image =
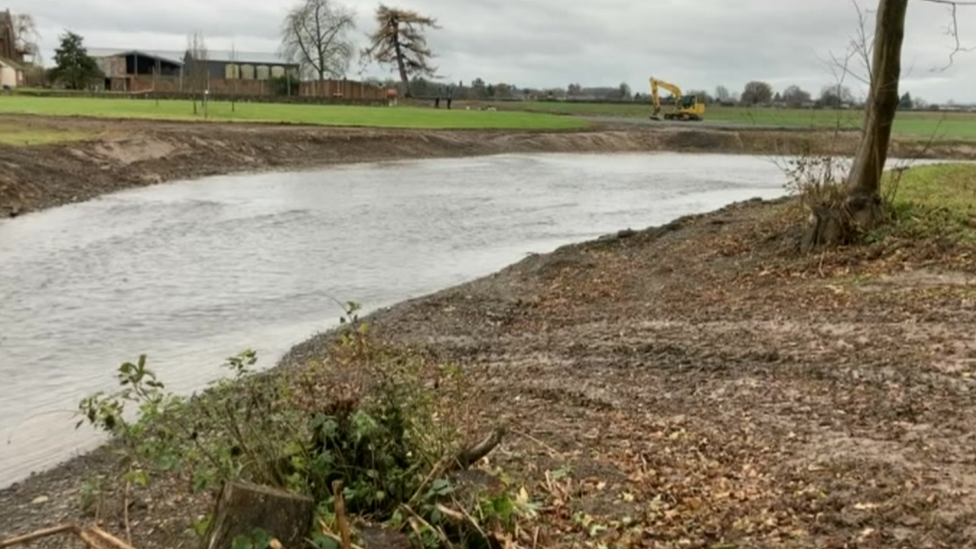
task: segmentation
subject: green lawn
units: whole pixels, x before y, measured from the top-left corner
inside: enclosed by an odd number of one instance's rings
[[[966,164],[938,164],[910,168],[900,177],[892,172],[888,174],[885,189],[897,221],[889,230],[902,236],[913,237],[937,236],[961,239],[976,242],[976,165]]]
[[[439,129],[540,129],[555,130],[585,127],[588,123],[577,118],[556,116],[550,114],[525,112],[495,112],[457,109],[451,110],[402,106],[393,108],[385,107],[339,106],[257,103],[237,102],[236,111],[232,112],[230,102],[212,102],[209,109],[209,119],[215,121],[236,121],[311,124],[315,125]],[[0,98],[0,113],[48,115],[53,116],[79,116],[179,120],[202,120],[203,116],[194,116],[191,102],[179,100],[160,100],[157,107],[156,101],[143,99],[122,99],[9,96]]]
[[[827,110],[752,108],[708,106],[705,120],[736,123],[746,125],[769,125],[800,128],[833,128],[839,126],[846,129],[859,129],[864,114],[859,110]],[[900,112],[895,121],[895,133],[927,138],[933,135],[943,138],[976,139],[976,113]],[[560,102],[505,102],[497,104],[500,109],[579,116],[612,116],[634,118],[647,118],[651,113],[650,103],[614,104]]]

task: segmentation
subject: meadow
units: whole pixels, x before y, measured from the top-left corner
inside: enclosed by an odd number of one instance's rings
[[[228,102],[213,102],[209,104],[206,119],[211,121],[283,123],[338,126],[431,129],[513,129],[560,130],[586,127],[588,123],[581,119],[550,114],[521,111],[500,112],[443,108],[437,109],[406,106],[388,107],[262,103],[237,102],[235,106]],[[124,98],[55,97],[14,96],[0,97],[0,114],[24,114],[54,116],[72,116],[172,120],[204,120],[202,109],[198,103],[199,115],[194,115],[192,102],[187,100],[159,100]]]

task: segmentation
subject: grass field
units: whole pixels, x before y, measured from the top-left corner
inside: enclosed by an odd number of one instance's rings
[[[586,127],[587,123],[579,118],[521,111],[515,112],[498,112],[437,109],[401,106],[396,108],[257,103],[238,103],[234,112],[228,102],[212,102],[209,108],[209,121],[230,121],[308,124],[316,125],[432,129],[537,129],[556,130]],[[157,107],[156,101],[141,99],[121,99],[9,96],[0,98],[0,113],[45,115],[178,120],[203,120],[203,116],[194,116],[191,102],[179,100],[160,100]]]
[[[828,110],[751,108],[708,106],[706,121],[726,122],[745,125],[780,126],[798,128],[833,128],[839,126],[846,129],[855,129],[861,127],[863,115],[861,110]],[[976,113],[900,112],[896,118],[895,130],[897,134],[925,137],[936,136],[944,138],[965,139],[976,139]],[[633,118],[647,118],[651,113],[651,106],[647,104],[614,104],[551,102],[512,102],[499,104],[501,108],[531,112],[581,116],[609,116]]]
[[[891,204],[898,221],[890,230],[902,236],[915,237],[934,235],[976,241],[976,164],[939,164],[914,167],[908,170],[900,179],[889,173],[885,192],[891,196]]]

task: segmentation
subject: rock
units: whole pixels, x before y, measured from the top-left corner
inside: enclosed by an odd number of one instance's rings
[[[51,500],[48,496],[42,495],[41,495],[32,500],[31,503],[33,505],[38,505],[46,503]]]

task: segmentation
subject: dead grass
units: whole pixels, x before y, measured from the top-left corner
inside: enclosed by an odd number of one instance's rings
[[[0,122],[0,144],[18,146],[29,146],[42,145],[65,142],[86,140],[98,135],[93,132],[76,129],[69,130],[42,125],[25,125],[14,122]]]

